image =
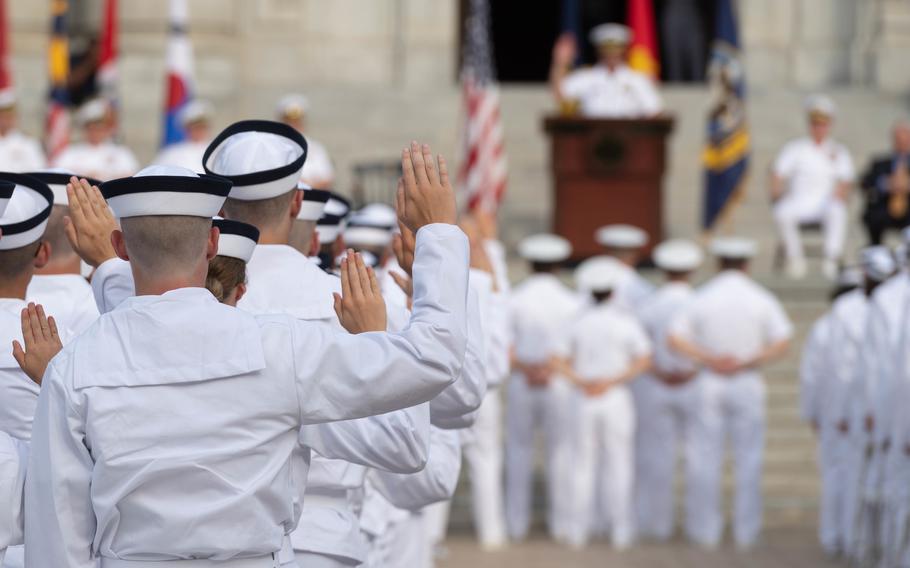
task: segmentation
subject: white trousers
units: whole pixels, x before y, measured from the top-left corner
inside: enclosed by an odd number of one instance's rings
[[[558,539],[565,539],[569,508],[565,495],[569,472],[572,467],[570,462],[571,448],[567,440],[569,403],[571,388],[563,379],[554,379],[548,387],[531,388],[522,375],[516,374],[509,380],[507,401],[506,476],[506,526],[511,539],[522,540],[527,536],[531,518],[532,487],[534,467],[534,438],[537,430],[541,430],[545,437],[548,505],[548,521],[551,534]]]
[[[591,536],[599,502],[596,498],[598,491],[607,498],[609,509],[606,515],[609,521],[612,544],[618,548],[627,548],[635,538],[633,502],[635,407],[628,387],[616,387],[598,397],[587,397],[580,392],[573,394],[573,437],[574,441],[572,481],[567,487],[572,503],[572,516],[567,540],[574,546],[584,546]]]
[[[822,547],[827,553],[832,554],[847,551],[851,537],[850,523],[851,515],[855,515],[855,506],[848,505],[851,501],[855,503],[858,498],[857,490],[848,484],[853,478],[850,461],[853,457],[853,443],[850,437],[837,429],[836,424],[823,422],[819,431],[818,452],[818,459],[821,481],[821,498],[819,510],[819,540]]]
[[[700,453],[699,438],[708,426],[703,423],[703,381],[695,379],[679,386],[669,386],[650,375],[640,379],[639,391],[643,393],[644,406],[636,406],[639,430],[637,436],[636,507],[639,535],[659,540],[668,540],[673,534],[675,514],[674,476],[678,457],[682,455],[686,473],[686,523],[690,531],[700,522],[702,504],[689,481],[696,474],[692,472],[702,458]]]
[[[502,416],[502,406],[499,389],[492,389],[487,392],[463,450],[471,483],[474,524],[480,544],[487,547],[504,545],[506,538],[503,487]]]
[[[785,197],[774,206],[774,216],[787,259],[791,261],[801,261],[805,259],[799,228],[801,224],[819,222],[823,225],[824,239],[824,253],[826,259],[835,261],[841,258],[847,234],[847,208],[845,203],[833,197],[817,203],[809,203],[791,198]]]
[[[703,373],[705,396],[704,413],[707,427],[702,440],[699,463],[692,469],[690,482],[700,504],[700,522],[687,527],[691,539],[705,547],[713,548],[719,546],[723,527],[722,500],[722,478],[724,458],[728,438],[734,463],[735,497],[733,512],[733,531],[736,544],[742,549],[756,544],[761,529],[763,500],[761,484],[766,425],[766,388],[762,377],[756,373],[745,373],[732,378],[720,377],[710,373]]]

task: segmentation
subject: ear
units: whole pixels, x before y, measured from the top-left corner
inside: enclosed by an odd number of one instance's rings
[[[51,255],[52,247],[49,241],[41,241],[37,250],[34,262],[34,267],[37,269],[43,268],[49,261]]]
[[[294,192],[289,211],[291,219],[296,219],[300,211],[302,205],[303,195],[302,191],[298,190]]]
[[[123,233],[118,229],[114,229],[111,234],[111,242],[117,256],[124,261],[130,261],[126,246]]]
[[[206,260],[209,261],[213,259],[217,254],[218,250],[218,246],[220,234],[220,229],[213,226],[210,230],[209,236],[207,244],[206,255]]]
[[[320,243],[318,231],[314,231],[312,236],[308,253],[308,257],[313,257],[317,256],[320,250]]]
[[[235,303],[240,301],[247,291],[247,283],[241,283],[236,286],[235,291],[235,295],[234,299]]]

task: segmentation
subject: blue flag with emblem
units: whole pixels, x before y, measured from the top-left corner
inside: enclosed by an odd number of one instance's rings
[[[721,93],[720,99],[709,114],[707,128],[707,142],[702,155],[702,160],[705,170],[705,182],[703,220],[703,229],[707,232],[713,231],[729,214],[744,192],[750,149],[750,140],[745,108],[745,77],[742,64],[737,22],[732,0],[717,0],[716,34],[713,42],[709,71],[712,80],[719,82]]]

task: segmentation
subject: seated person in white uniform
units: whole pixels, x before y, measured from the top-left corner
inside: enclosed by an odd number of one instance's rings
[[[44,154],[38,141],[23,134],[17,127],[17,96],[12,88],[0,90],[0,171],[21,172],[38,169],[45,167],[46,162]]]
[[[128,176],[139,170],[139,164],[133,153],[125,146],[114,141],[114,117],[112,108],[108,101],[99,98],[85,103],[76,114],[76,120],[83,129],[83,142],[69,145],[53,162],[54,167],[73,172],[79,176],[95,178],[102,181]]]
[[[850,154],[844,146],[832,139],[831,130],[836,110],[834,103],[828,97],[815,95],[808,98],[805,105],[808,115],[809,135],[789,142],[783,148],[774,162],[771,189],[774,216],[787,258],[787,273],[794,278],[803,278],[807,269],[799,231],[801,225],[815,223],[823,224],[825,240],[823,272],[832,280],[836,277],[838,265],[842,255],[847,232],[847,202],[855,174]]]
[[[186,134],[186,140],[165,146],[156,157],[153,163],[160,165],[179,166],[199,173],[203,173],[202,158],[205,151],[212,139],[211,124],[214,113],[214,107],[210,102],[202,99],[194,99],[185,105],[179,112],[179,120]]]
[[[276,113],[278,120],[294,128],[305,135],[308,145],[308,156],[300,180],[313,188],[320,189],[330,189],[334,183],[335,173],[331,158],[324,145],[314,139],[305,132],[306,124],[306,116],[310,106],[308,99],[300,94],[290,94],[282,98],[277,105]]]
[[[560,107],[573,109],[577,103],[580,114],[585,116],[607,118],[637,118],[658,115],[662,109],[662,102],[653,82],[648,76],[629,68],[626,64],[628,49],[633,33],[628,27],[618,24],[611,23],[600,25],[591,30],[589,37],[592,43],[598,47],[599,59],[597,64],[588,68],[571,71],[571,67],[576,58],[577,48],[574,37],[570,34],[561,36],[554,47],[550,78],[551,87]]]

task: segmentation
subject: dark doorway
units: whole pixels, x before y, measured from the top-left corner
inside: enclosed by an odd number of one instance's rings
[[[491,33],[498,76],[501,83],[522,82],[539,83],[547,81],[550,67],[552,46],[563,29],[562,14],[564,0],[490,0],[491,16]],[[587,37],[590,30],[601,23],[610,22],[626,23],[628,0],[577,0],[579,13],[579,29],[580,65],[590,65],[596,61],[596,52]],[[713,32],[714,0],[681,0],[694,6],[695,17],[701,25],[703,59],[705,60]],[[661,61],[666,60],[661,35],[667,27],[663,25],[662,16],[668,13],[669,5],[680,0],[654,0],[656,24]],[[461,38],[468,5],[468,0],[461,0]],[[661,80],[667,80],[667,67],[663,65]],[[696,83],[704,79],[697,78]]]

